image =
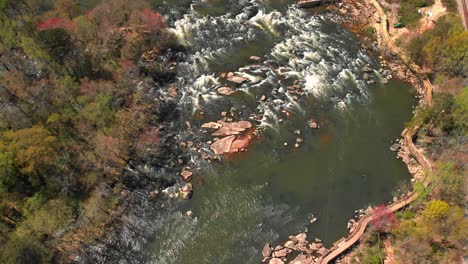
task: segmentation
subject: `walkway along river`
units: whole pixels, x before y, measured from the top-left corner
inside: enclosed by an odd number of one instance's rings
[[[423,83],[425,90],[425,102],[430,105],[432,104],[432,94],[433,88],[431,83],[422,72],[420,67],[409,60],[404,51],[396,46],[391,40],[388,31],[388,20],[385,12],[377,0],[369,0],[377,11],[381,20],[380,27],[377,28],[377,32],[382,36],[382,40],[386,46],[395,54],[412,70],[414,74],[420,77]],[[371,213],[361,218],[358,222],[357,227],[354,232],[348,235],[345,239],[334,244],[336,245],[327,252],[319,263],[322,264],[327,264],[336,258],[352,246],[359,241],[365,230],[373,218],[373,214]],[[413,136],[419,131],[417,126],[405,130],[402,134],[405,140],[405,143],[408,148],[410,153],[414,156],[425,172],[425,177],[422,181],[424,187],[426,187],[430,184],[432,171],[432,166],[425,156],[416,148],[413,142]],[[412,202],[416,200],[419,196],[418,192],[412,191],[412,192],[393,203],[388,207],[391,212],[395,212],[405,207]]]

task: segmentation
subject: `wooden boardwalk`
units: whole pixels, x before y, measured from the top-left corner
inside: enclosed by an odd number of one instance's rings
[[[389,25],[387,17],[383,9],[377,1],[378,0],[368,0],[376,9],[381,19],[380,25],[377,29],[378,33],[382,36],[382,41],[392,53],[399,57],[407,66],[421,81],[424,87],[425,92],[424,96],[427,104],[431,105],[433,88],[432,84],[422,71],[421,67],[412,62],[403,50],[396,46],[394,42],[391,39],[388,30]],[[370,213],[362,217],[357,223],[355,230],[344,239],[337,243],[327,252],[321,258],[318,263],[321,264],[328,264],[346,251],[360,240],[366,229],[373,218],[372,211]],[[431,173],[432,169],[430,162],[427,159],[415,146],[413,142],[413,136],[418,131],[418,127],[414,127],[406,130],[403,133],[404,138],[409,151],[416,159],[425,171]],[[395,212],[405,207],[418,198],[419,193],[413,191],[399,200],[393,203],[388,207],[391,212]],[[425,187],[429,186],[430,180],[430,176],[426,175],[422,182]]]

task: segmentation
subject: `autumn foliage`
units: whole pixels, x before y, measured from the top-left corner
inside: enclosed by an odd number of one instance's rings
[[[55,17],[40,22],[37,26],[37,29],[40,30],[47,30],[59,28],[70,30],[74,28],[75,27],[75,23],[72,21],[67,20],[60,18]]]
[[[141,15],[145,26],[149,28],[157,29],[159,30],[165,27],[165,23],[164,19],[162,15],[149,9],[145,9],[141,11]]]
[[[375,229],[380,232],[390,232],[392,229],[397,223],[397,222],[396,218],[394,214],[387,206],[383,205],[379,205],[374,209],[373,214],[373,218],[371,221],[371,226]]]

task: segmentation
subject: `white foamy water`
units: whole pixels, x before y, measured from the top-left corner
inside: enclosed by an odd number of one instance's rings
[[[237,88],[250,96],[259,96],[259,91],[272,93],[271,100],[258,105],[260,112],[266,114],[262,118],[262,125],[273,126],[270,121],[277,121],[279,117],[272,117],[284,110],[292,112],[302,111],[296,99],[285,93],[286,83],[281,83],[283,79],[297,80],[306,94],[334,103],[336,107],[343,108],[354,99],[365,99],[367,95],[365,83],[360,78],[362,68],[371,60],[353,39],[355,37],[336,25],[325,22],[318,16],[312,16],[292,6],[284,13],[276,11],[266,11],[261,8],[262,3],[255,1],[243,1],[245,5],[254,6],[260,10],[250,18],[246,12],[235,15],[227,14],[215,17],[208,16],[202,17],[192,11],[176,22],[173,30],[180,42],[188,47],[189,53],[187,61],[178,65],[179,89],[184,95],[179,103],[185,107],[191,108],[192,112],[205,107],[217,100],[226,100],[226,97],[216,96],[216,89],[224,85],[222,80],[215,74],[220,65],[230,64],[245,49],[254,48],[264,53],[251,55],[263,55],[263,63],[251,66],[247,59],[237,70],[233,69],[236,75],[245,77],[250,80]]]

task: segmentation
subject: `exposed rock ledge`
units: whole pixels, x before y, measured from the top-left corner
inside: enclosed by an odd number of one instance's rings
[[[250,122],[246,121],[232,122],[223,122],[213,122],[207,123],[202,125],[203,128],[216,129],[212,136],[219,137],[223,137],[223,138],[216,140],[210,147],[216,155],[220,155],[229,153],[233,153],[241,151],[247,148],[253,136],[253,132],[252,130],[253,126]]]

